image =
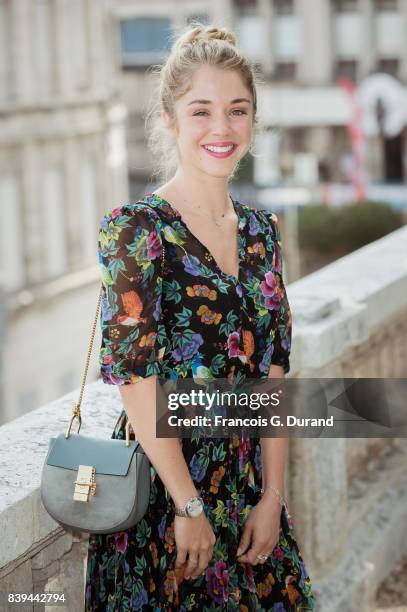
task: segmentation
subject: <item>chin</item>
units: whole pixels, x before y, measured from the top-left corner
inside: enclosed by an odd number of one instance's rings
[[[218,172],[216,169],[202,168],[202,171],[206,174],[215,178],[227,178],[231,175],[234,170],[234,166],[229,169],[230,170],[222,169],[224,170],[219,169]]]

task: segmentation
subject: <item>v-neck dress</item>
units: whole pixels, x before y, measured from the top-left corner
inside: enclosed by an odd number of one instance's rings
[[[292,327],[291,314],[282,276],[281,240],[276,216],[268,211],[258,210],[232,199],[238,218],[237,234],[239,261],[239,277],[223,272],[208,249],[190,230],[175,207],[156,193],[148,192],[138,202],[125,204],[104,215],[99,231],[99,259],[102,275],[100,371],[103,383],[117,385],[135,383],[151,375],[173,380],[189,377],[218,378],[242,382],[247,378],[267,378],[271,363],[281,366],[289,373]],[[316,605],[312,584],[295,537],[293,521],[285,504],[281,510],[279,541],[263,565],[237,562],[236,553],[250,509],[260,501],[262,482],[261,448],[260,439],[234,433],[228,438],[182,438],[182,451],[194,483],[204,501],[204,510],[216,536],[212,559],[203,574],[194,579],[184,580],[180,571],[175,569],[174,502],[152,463],[150,497],[147,513],[137,525],[125,531],[107,535],[90,534],[87,563],[85,611],[165,610],[170,611],[264,611],[283,612],[314,610]],[[127,417],[123,409],[111,437],[123,439]]]

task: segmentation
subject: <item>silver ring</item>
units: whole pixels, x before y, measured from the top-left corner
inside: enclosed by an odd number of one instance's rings
[[[268,555],[259,554],[258,553],[257,558],[261,560],[265,560],[271,555]]]

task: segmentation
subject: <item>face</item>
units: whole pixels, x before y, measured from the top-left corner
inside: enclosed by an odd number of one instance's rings
[[[189,91],[176,102],[175,109],[176,120],[174,126],[170,128],[177,145],[180,163],[184,170],[188,167],[215,177],[228,177],[233,171],[237,163],[247,152],[251,145],[253,122],[253,101],[250,92],[244,85],[239,73],[204,65],[194,73]],[[169,127],[169,117],[163,110],[162,117],[165,125]],[[212,147],[212,151],[208,149],[208,145]]]

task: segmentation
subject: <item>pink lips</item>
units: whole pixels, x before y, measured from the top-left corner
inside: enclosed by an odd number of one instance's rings
[[[221,142],[217,143],[210,143],[211,146],[223,147],[233,145],[231,149],[229,151],[222,153],[211,151],[205,148],[204,144],[203,147],[206,152],[214,157],[219,158],[226,158],[233,154],[235,150],[237,145],[233,143],[229,142]]]

